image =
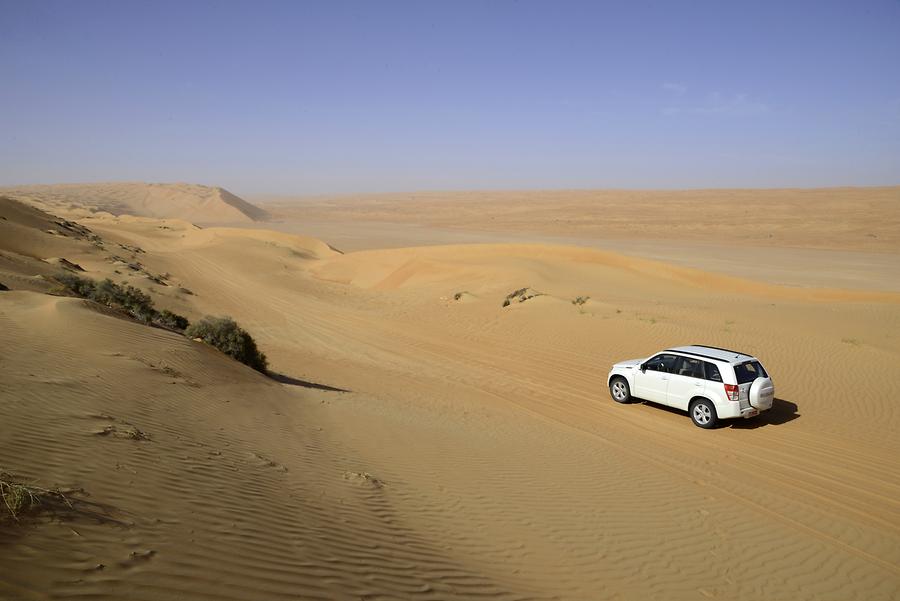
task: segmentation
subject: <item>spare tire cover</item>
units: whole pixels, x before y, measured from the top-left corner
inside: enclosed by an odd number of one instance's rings
[[[764,410],[771,408],[774,400],[774,386],[770,378],[759,377],[754,380],[751,386],[749,394],[750,404],[757,409]]]

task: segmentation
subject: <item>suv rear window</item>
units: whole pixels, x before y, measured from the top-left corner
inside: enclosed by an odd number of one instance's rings
[[[768,377],[766,372],[762,366],[758,361],[750,361],[733,366],[738,385],[752,382],[759,377]]]

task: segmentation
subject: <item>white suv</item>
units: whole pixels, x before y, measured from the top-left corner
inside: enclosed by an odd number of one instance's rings
[[[749,418],[771,408],[774,398],[774,385],[759,360],[752,356],[734,351],[702,345],[692,345],[667,349],[649,358],[623,361],[615,364],[609,372],[608,383],[612,397],[616,402],[625,403],[637,398],[688,411],[693,423],[702,428],[713,428],[718,420],[741,417]]]

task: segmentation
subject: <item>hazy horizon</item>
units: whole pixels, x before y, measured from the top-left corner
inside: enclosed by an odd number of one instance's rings
[[[791,186],[774,187],[770,186],[694,187],[587,187],[543,187],[523,188],[497,187],[465,188],[440,188],[400,189],[373,191],[369,190],[324,192],[263,192],[247,191],[228,187],[215,182],[117,180],[87,181],[33,182],[0,184],[0,189],[15,189],[39,186],[83,186],[117,184],[180,185],[198,185],[213,188],[221,188],[246,200],[254,202],[265,202],[298,199],[314,199],[335,197],[412,195],[419,194],[493,193],[586,192],[673,192],[736,191],[799,190],[808,191],[838,189],[865,189],[900,188],[900,183],[863,185]]]
[[[900,48],[900,4],[885,1],[856,6],[838,2],[734,5],[707,2],[687,8],[664,4],[640,7],[587,3],[542,4],[528,2],[442,5],[427,3],[311,5],[280,3],[17,3],[0,0],[7,27],[0,45],[0,73],[6,92],[0,99],[0,185],[110,181],[187,182],[221,186],[245,196],[293,196],[430,191],[529,189],[679,189],[879,186],[900,184],[900,79],[895,75]]]

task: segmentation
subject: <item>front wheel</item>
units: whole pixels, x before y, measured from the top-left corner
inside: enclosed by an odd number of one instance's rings
[[[713,428],[716,424],[718,419],[715,408],[712,402],[706,399],[699,399],[690,404],[689,412],[692,420],[695,425],[701,428],[708,429]]]
[[[613,400],[619,403],[628,403],[631,399],[630,388],[626,380],[621,377],[616,377],[611,380],[610,385],[610,392]]]

